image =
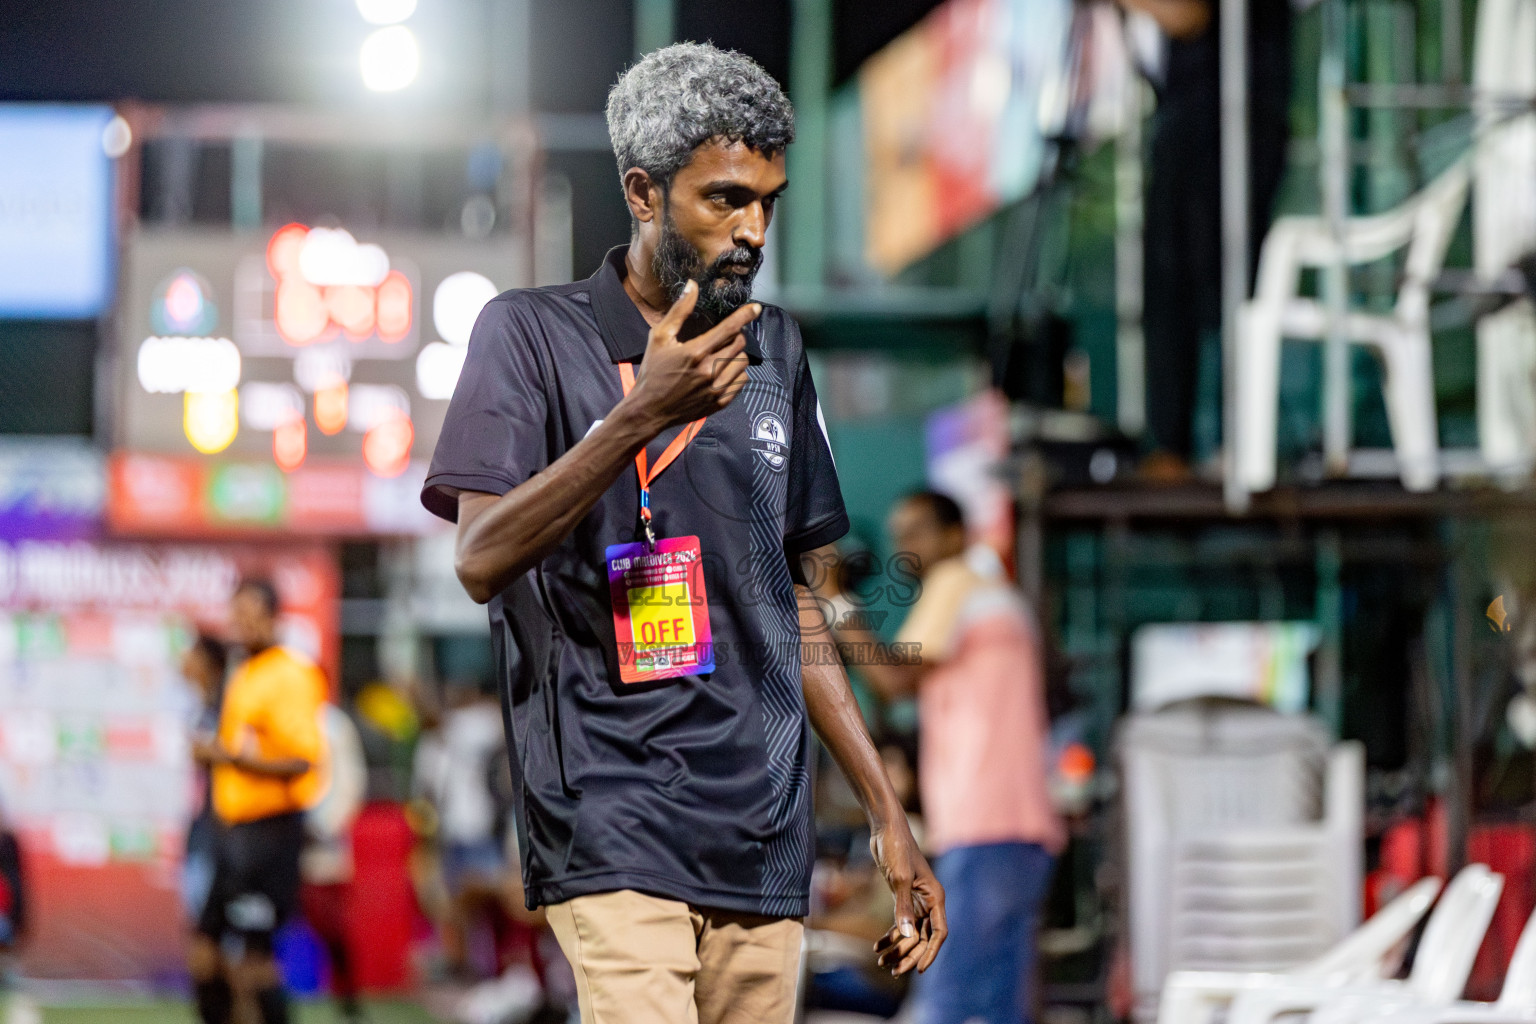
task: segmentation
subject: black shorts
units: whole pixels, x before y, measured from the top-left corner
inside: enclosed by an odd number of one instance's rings
[[[214,874],[209,895],[198,918],[197,932],[221,943],[226,937],[239,937],[248,953],[270,954],[274,932],[297,911],[300,886],[299,860],[305,839],[304,814],[293,812],[221,828],[216,842]]]

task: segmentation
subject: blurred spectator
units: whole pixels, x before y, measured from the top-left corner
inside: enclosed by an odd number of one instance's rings
[[[196,739],[193,756],[212,767],[212,805],[221,825],[216,846],[214,878],[188,957],[199,1015],[208,1024],[261,1020],[266,1024],[288,1024],[288,999],[273,954],[273,934],[297,908],[300,883],[299,860],[305,837],[304,812],[317,801],[324,783],[319,769],[326,749],[319,716],[326,697],[326,684],[318,668],[306,656],[276,645],[278,595],[268,580],[245,580],[234,594],[231,617],[236,637],[248,656],[226,685],[216,736]]]
[[[450,971],[474,983],[453,1006],[454,1018],[464,1024],[508,1024],[529,1019],[545,1002],[546,959],[539,940],[545,927],[544,911],[526,911],[512,815],[512,779],[498,700],[475,684],[452,680],[446,687],[441,712],[424,693],[418,707],[423,721],[433,723],[417,744],[413,788],[417,801],[426,805],[417,815],[433,824],[439,879],[426,881],[427,891],[441,893],[441,936]]]
[[[367,800],[372,801],[405,802],[411,791],[412,755],[417,737],[424,725],[420,716],[425,712],[431,717],[430,705],[421,704],[427,688],[412,684],[401,687],[381,681],[373,681],[360,688],[351,702],[356,714],[354,722],[359,732],[369,772]]]
[[[16,950],[26,933],[28,904],[24,871],[19,843],[9,826],[2,803],[0,803],[0,958]],[[6,974],[4,960],[0,959],[0,981],[4,980]]]
[[[1153,478],[1172,479],[1187,475],[1194,448],[1193,424],[1203,351],[1219,351],[1222,309],[1221,135],[1219,29],[1215,0],[1119,0],[1125,8],[1148,15],[1166,37],[1144,67],[1158,94],[1152,122],[1145,206],[1144,313],[1147,429],[1152,449],[1144,469]],[[1269,225],[1285,166],[1288,139],[1291,74],[1291,0],[1254,0],[1248,5],[1249,259],[1245,292],[1251,280],[1259,249]]]
[[[841,851],[820,850],[813,879],[813,913],[808,921],[810,982],[806,999],[807,1009],[866,1014],[888,1018],[898,1012],[908,988],[906,978],[896,979],[868,959],[868,947],[885,935],[895,921],[889,889],[884,885],[867,845],[868,833],[866,828]],[[887,736],[877,746],[894,791],[908,813],[908,822],[915,838],[921,843],[924,828],[916,812],[917,798],[915,753],[906,737]]]
[[[182,892],[184,906],[189,919],[195,922],[201,915],[213,880],[218,823],[212,807],[210,773],[206,765],[199,764],[196,771],[197,787],[196,810],[188,827],[182,873]],[[216,732],[227,666],[227,652],[223,643],[207,633],[200,633],[181,658],[180,673],[192,686],[199,701],[192,729],[194,737],[212,737]]]
[[[444,711],[438,728],[423,734],[416,748],[412,793],[429,804],[435,813],[437,848],[441,872],[449,900],[442,938],[450,966],[457,974],[482,977],[496,972],[483,956],[474,964],[475,925],[486,924],[495,934],[507,867],[505,852],[504,810],[498,807],[494,770],[507,768],[502,752],[505,742],[499,703],[473,685],[453,681],[446,690]]]
[[[918,492],[897,504],[887,523],[896,549],[915,558],[922,589],[886,658],[870,656],[882,645],[850,615],[839,618],[838,639],[853,646],[846,656],[887,699],[918,696],[920,752],[919,781],[929,848],[938,854],[936,873],[946,892],[951,934],[943,953],[915,984],[920,1024],[1014,1024],[1031,1019],[1035,934],[1054,859],[1064,843],[1063,828],[1051,805],[1047,787],[1048,736],[1041,645],[1032,616],[1017,593],[997,577],[978,570],[990,561],[968,556],[962,512],[952,498],[933,492]]]
[[[322,708],[321,721],[327,748],[327,786],[324,795],[306,814],[307,843],[301,856],[301,904],[305,918],[325,948],[331,968],[332,988],[338,999],[344,1021],[363,1021],[364,1017],[357,996],[357,986],[348,949],[348,912],[354,868],[351,827],[363,804],[369,782],[358,731],[348,713],[329,702]]]

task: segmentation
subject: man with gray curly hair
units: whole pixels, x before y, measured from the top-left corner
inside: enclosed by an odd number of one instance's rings
[[[749,301],[775,205],[787,186],[784,151],[794,136],[793,109],[775,81],[747,57],[687,42],[645,56],[613,88],[606,111],[633,234],[587,281],[499,295],[480,314],[421,497],[428,510],[458,523],[455,570],[468,593],[488,606],[500,670],[527,906],[548,908],[549,921],[576,974],[582,1019],[589,1024],[790,1022],[814,850],[811,802],[812,728],[832,752],[870,816],[873,853],[893,891],[896,924],[876,946],[876,961],[896,975],[929,966],[946,936],[942,890],[917,846],[851,693],[820,607],[807,588],[801,557],[843,536],[849,525],[798,327],[782,310]]]
[[[730,154],[738,161],[752,156],[773,176],[783,180],[782,156],[794,137],[794,111],[775,81],[748,57],[706,45],[683,42],[652,53],[629,70],[611,90],[606,112],[610,135],[637,236],[641,236],[645,210],[629,200],[632,188],[639,188],[643,173],[645,187],[661,193],[660,225],[650,262],[651,273],[670,305],[678,300],[687,281],[694,280],[701,288],[696,310],[716,320],[748,302],[761,260],[767,224],[787,180],[763,197],[764,211],[757,235],[750,230],[707,255],[679,228],[670,198],[678,174],[695,162],[696,151],[708,144],[710,156]],[[694,212],[687,203],[677,203],[685,217]],[[684,188],[700,178],[696,173],[685,176]],[[695,171],[713,169],[714,160],[708,160]]]

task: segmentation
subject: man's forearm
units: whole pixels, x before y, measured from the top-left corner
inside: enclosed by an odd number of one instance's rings
[[[295,778],[308,772],[312,766],[308,760],[301,758],[264,758],[248,755],[231,755],[228,759],[228,763],[240,771],[252,774],[282,779]]]
[[[920,657],[915,662],[892,656],[891,645],[884,644],[869,630],[848,622],[849,617],[842,617],[843,625],[833,626],[838,601],[848,601],[834,589],[829,597],[827,584],[832,579],[841,557],[834,545],[826,545],[802,555],[800,561],[803,577],[809,581],[808,592],[821,607],[822,620],[828,628],[825,638],[836,642],[840,650],[846,647],[868,655],[858,662],[861,675],[882,699],[889,701],[911,696],[916,692],[925,668]],[[830,619],[827,614],[829,607],[834,613]]]
[[[894,897],[895,924],[876,944],[877,963],[898,976],[912,969],[927,970],[947,936],[943,890],[914,840],[900,802],[866,728],[839,658],[816,656],[803,658],[803,691],[811,724],[849,781],[870,822],[872,855]],[[796,585],[802,645],[831,645],[831,634],[821,606],[808,587]]]
[[[848,780],[874,828],[879,829],[905,815],[867,729],[839,658],[818,656],[805,658],[802,671],[804,699],[812,726]],[[819,604],[805,586],[795,587],[799,604],[801,637],[803,645],[832,644],[832,635]]]
[[[544,470],[503,496],[464,495],[460,502],[460,525],[455,567],[459,579],[473,599],[483,604],[557,547],[633,461],[636,454],[660,432],[657,420],[636,403],[625,400],[590,434]]]
[[[839,642],[870,654],[868,661],[859,663],[861,675],[884,700],[891,701],[913,696],[919,687],[924,668],[921,658],[914,662],[895,657],[890,646],[881,642],[874,634],[860,627],[852,626],[836,630],[835,634]],[[890,658],[881,656],[892,652]]]

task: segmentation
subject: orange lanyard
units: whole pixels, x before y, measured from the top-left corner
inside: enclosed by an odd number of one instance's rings
[[[649,495],[650,484],[677,458],[702,428],[706,418],[701,418],[688,424],[669,444],[656,461],[654,467],[649,467],[646,449],[642,446],[635,458],[640,491],[640,515],[650,549],[655,549],[655,536],[653,531]],[[634,386],[635,377],[632,363],[622,362],[619,367],[624,394],[628,395]]]

